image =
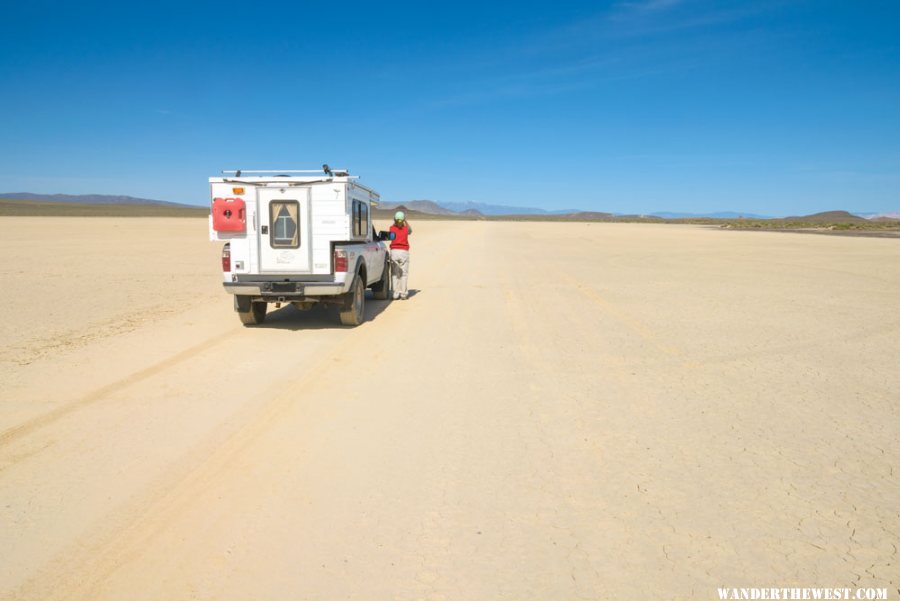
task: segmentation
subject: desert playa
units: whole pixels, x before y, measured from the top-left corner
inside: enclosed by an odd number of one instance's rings
[[[763,586],[882,587],[895,599],[900,587],[900,239],[736,232],[691,225],[429,221],[414,224],[409,302],[368,302],[366,324],[343,329],[331,309],[277,309],[261,328],[242,328],[220,286],[219,245],[208,243],[205,218],[123,218],[3,217],[0,222],[0,525],[0,598],[21,600],[294,599],[713,599],[718,587]]]

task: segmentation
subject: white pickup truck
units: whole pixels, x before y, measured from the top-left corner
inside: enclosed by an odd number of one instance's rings
[[[389,252],[384,241],[388,234],[374,232],[370,209],[378,204],[379,196],[374,190],[362,185],[345,170],[332,170],[325,164],[322,171],[223,171],[231,176],[209,178],[212,201],[209,222],[210,240],[225,242],[222,252],[223,286],[234,298],[234,307],[244,325],[256,325],[264,322],[268,303],[290,303],[302,310],[309,310],[316,302],[339,304],[341,324],[356,326],[364,320],[365,289],[372,288],[376,299],[387,300],[392,296]]]

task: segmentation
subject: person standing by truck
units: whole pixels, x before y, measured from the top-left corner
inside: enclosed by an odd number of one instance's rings
[[[412,229],[406,220],[403,211],[397,211],[394,216],[394,222],[390,228],[390,237],[391,241],[390,250],[394,294],[392,298],[406,300],[408,297],[409,248],[409,237],[412,233]]]

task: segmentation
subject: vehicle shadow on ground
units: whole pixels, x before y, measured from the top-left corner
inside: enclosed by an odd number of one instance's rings
[[[289,304],[287,304],[279,309],[274,309],[274,305],[270,305],[270,311],[262,325],[254,326],[258,328],[281,329],[294,331],[303,330],[312,330],[342,328],[348,327],[340,323],[338,307],[332,305],[318,304],[308,311],[303,311]],[[367,291],[365,306],[365,321],[358,327],[364,327],[368,322],[373,321],[393,303],[403,301],[380,301],[373,298],[371,292]],[[416,291],[410,290],[409,294],[411,298]]]

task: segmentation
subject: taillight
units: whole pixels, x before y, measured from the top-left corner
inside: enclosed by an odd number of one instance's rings
[[[231,270],[230,247],[230,243],[226,243],[223,248],[222,253],[222,268],[223,272],[230,272]]]
[[[347,254],[346,250],[342,249],[335,249],[334,256],[334,266],[335,272],[347,272],[348,268],[348,263]]]

